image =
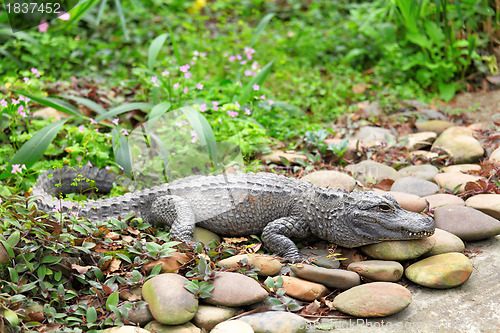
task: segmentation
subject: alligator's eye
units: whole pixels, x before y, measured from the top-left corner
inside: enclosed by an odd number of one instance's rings
[[[388,212],[386,211],[391,211],[392,209],[390,205],[386,204],[381,204],[376,207],[381,211]]]

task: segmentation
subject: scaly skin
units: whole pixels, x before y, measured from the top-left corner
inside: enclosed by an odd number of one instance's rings
[[[435,221],[430,217],[404,210],[397,203],[392,196],[368,192],[347,192],[318,187],[310,183],[269,173],[250,173],[213,176],[193,176],[121,196],[84,202],[77,210],[81,216],[96,220],[127,215],[131,212],[140,212],[143,219],[152,223],[161,223],[171,228],[171,237],[191,244],[195,224],[224,236],[244,236],[261,233],[265,244],[271,251],[287,259],[301,259],[300,255],[291,238],[304,238],[312,235],[340,246],[351,248],[388,240],[405,240],[422,238],[432,235],[435,227]],[[33,188],[33,195],[37,196],[40,208],[48,213],[58,207],[67,212],[74,203],[56,198],[58,194],[82,191],[88,188],[88,183],[79,181],[77,186],[72,185],[74,179],[79,175],[96,181],[96,186],[100,192],[109,193],[117,177],[108,171],[90,167],[74,168],[66,167],[60,170],[50,170],[42,174]]]

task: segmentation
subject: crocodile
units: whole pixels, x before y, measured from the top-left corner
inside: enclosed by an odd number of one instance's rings
[[[377,243],[388,240],[408,240],[428,237],[433,234],[435,227],[434,218],[402,209],[391,195],[358,191],[350,192],[319,187],[309,182],[270,173],[244,173],[210,176],[192,176],[114,197],[89,200],[77,205],[78,214],[91,220],[101,220],[128,215],[136,211],[148,223],[164,225],[171,228],[170,237],[192,245],[195,224],[221,235],[230,237],[262,234],[264,245],[274,253],[286,259],[296,260],[302,257],[292,239],[302,239],[311,236],[348,248]],[[60,195],[88,190],[90,182],[80,181],[75,182],[76,177],[94,180],[98,192],[107,193],[112,189],[118,177],[114,173],[94,167],[85,166],[74,168],[68,167],[42,172],[32,190],[42,211],[48,212],[58,210],[65,212],[75,209],[73,202],[62,199]]]

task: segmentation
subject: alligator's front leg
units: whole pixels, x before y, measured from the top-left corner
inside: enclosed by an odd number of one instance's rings
[[[193,242],[193,235],[195,224],[195,216],[188,202],[181,197],[172,195],[165,195],[157,198],[152,202],[148,216],[148,220],[154,223],[161,223],[167,226],[171,227],[170,235],[172,239],[177,239],[191,245]]]
[[[277,254],[285,259],[295,261],[305,259],[299,252],[294,242],[289,238],[304,238],[310,235],[310,230],[307,224],[298,217],[282,217],[271,222],[263,229],[262,238],[264,243],[272,252]]]

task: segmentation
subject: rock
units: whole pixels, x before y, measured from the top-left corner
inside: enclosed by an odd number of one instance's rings
[[[435,209],[434,216],[436,223],[436,227],[449,232],[459,237],[465,241],[473,241],[485,239],[500,234],[500,221],[480,211],[470,207],[464,206],[443,206]]]
[[[469,175],[461,173],[441,173],[435,176],[435,182],[442,188],[452,192],[458,187],[459,188],[457,193],[461,193],[465,191],[465,186],[467,182],[475,182],[478,180],[484,180],[484,177],[478,176]]]
[[[465,203],[466,206],[471,207],[480,211],[495,218],[500,220],[500,194],[480,194],[473,196],[466,200]]]
[[[394,198],[403,209],[408,210],[414,212],[420,212],[424,210],[427,206],[427,202],[423,199],[416,195],[407,193],[392,191],[383,193],[388,194],[394,197]]]
[[[404,271],[403,266],[399,263],[395,261],[375,260],[369,260],[355,263],[352,263],[346,268],[350,271],[356,272],[358,274],[370,280],[375,281],[379,281],[394,282],[399,280],[402,276]]]
[[[444,167],[440,170],[445,173],[462,173],[472,171],[479,171],[481,170],[481,166],[477,164],[455,164],[457,165],[452,165],[445,167]]]
[[[324,285],[304,280],[299,278],[286,276],[281,276],[283,283],[282,287],[286,290],[286,294],[291,297],[296,298],[302,301],[312,301],[329,293],[329,291]],[[276,281],[279,277],[272,278]]]
[[[431,159],[439,157],[439,154],[434,152],[427,151],[421,150],[417,150],[419,151],[413,151],[408,153],[409,158],[415,158],[413,157],[420,158]]]
[[[485,153],[479,141],[472,136],[472,131],[468,128],[455,126],[457,127],[451,127],[445,130],[435,141],[432,146],[431,151],[438,152],[442,151],[451,157],[454,164],[472,163],[477,161]]]
[[[456,195],[439,193],[432,195],[423,197],[429,204],[429,208],[430,210],[439,207],[450,205],[465,205],[465,201],[459,197],[455,196]]]
[[[235,315],[239,310],[238,308],[219,307],[215,306],[205,305],[200,305],[196,314],[192,321],[197,327],[202,328],[209,331],[213,328],[220,323],[229,319]]]
[[[118,326],[102,330],[102,333],[150,333],[150,331],[139,327],[129,325],[126,325],[122,326]]]
[[[306,324],[306,320],[300,316],[289,312],[277,311],[268,311],[244,316],[238,319],[249,324],[256,333],[263,332],[278,333],[300,333],[305,332]]]
[[[399,179],[395,181],[391,187],[391,191],[407,193],[416,195],[420,197],[425,196],[431,195],[437,193],[439,190],[439,186],[434,183],[420,178],[412,177],[405,177]]]
[[[219,272],[214,279],[214,288],[211,293],[215,298],[207,298],[203,300],[208,304],[234,307],[244,306],[259,302],[263,300],[268,296],[268,292],[255,280],[247,276],[241,274],[229,272]]]
[[[414,177],[423,179],[431,182],[438,173],[440,171],[435,167],[432,165],[426,164],[424,165],[412,165],[401,169],[397,172],[402,176],[400,177]]]
[[[427,256],[431,256],[445,253],[454,252],[464,252],[465,246],[463,242],[460,238],[453,234],[442,229],[436,228],[434,235],[429,237],[435,239],[435,244],[431,250],[424,255]]]
[[[430,250],[434,245],[435,240],[429,237],[427,238],[413,240],[391,241],[385,241],[380,243],[363,246],[360,248],[362,252],[371,257],[376,259],[389,260],[403,260],[414,259],[419,257]]]
[[[149,309],[149,305],[142,302],[133,302],[131,307],[127,307],[128,316],[127,319],[133,323],[143,326],[150,322],[154,320],[154,318]],[[134,303],[138,303],[137,307]],[[121,307],[125,305],[120,306]]]
[[[260,276],[270,276],[275,275],[279,273],[282,267],[280,261],[270,256],[261,254],[244,254],[240,255],[237,255],[221,260],[216,265],[220,267],[229,268],[238,267],[238,262],[247,258],[248,264],[252,264],[260,270],[256,273]]]
[[[378,145],[382,143],[392,143],[396,142],[396,139],[390,130],[384,128],[371,126],[365,126],[360,128],[358,132],[354,135],[353,139],[361,141],[365,146],[369,147]]]
[[[150,321],[145,327],[146,332],[163,333],[201,333],[201,330],[190,322],[180,325],[171,326],[162,324],[156,321]]]
[[[433,143],[437,136],[438,135],[434,132],[426,131],[428,132],[422,132],[411,134],[408,137],[406,144],[407,149],[410,151],[420,150],[421,149],[429,146]]]
[[[318,186],[322,187],[326,187],[334,189],[340,189],[349,191],[353,190],[356,184],[356,180],[350,176],[340,172],[331,170],[323,170],[310,173],[300,179],[304,181],[309,181]]]
[[[369,160],[366,160],[359,163],[346,166],[345,170],[352,172],[355,178],[366,183],[370,183],[375,184],[379,182],[384,179],[390,179],[395,181],[401,177],[398,172],[394,169],[390,167],[380,163]]]
[[[415,125],[417,128],[419,132],[428,132],[426,131],[434,132],[438,134],[440,134],[445,130],[448,128],[452,127],[454,124],[448,121],[442,120],[431,120],[427,121],[417,122]]]
[[[373,282],[354,287],[336,296],[333,302],[334,307],[343,312],[358,317],[383,317],[397,313],[405,309],[411,303],[412,299],[410,291],[399,284],[387,282]]]
[[[250,305],[246,307],[247,310],[251,310],[261,308],[271,309],[271,308],[277,304],[274,303],[277,297],[272,296],[268,296],[264,301]],[[302,306],[304,302],[301,302],[293,298],[284,295],[279,298],[284,302],[285,302],[289,304],[292,304],[298,307]]]
[[[300,248],[299,252],[310,260],[310,262],[318,266],[326,268],[340,268],[340,262],[333,256],[331,254],[327,249],[320,249]]]
[[[297,164],[297,161],[307,161],[307,157],[304,155],[283,152],[281,151],[274,151],[274,152],[268,155],[263,156],[262,159],[267,162],[276,164],[280,165],[284,164],[282,160],[282,158],[289,161],[289,162],[293,164],[293,163]]]
[[[193,236],[193,240],[196,242],[200,242],[206,245],[207,245],[213,241],[216,241],[220,243],[221,239],[217,234],[213,232],[203,228],[195,226]]]
[[[186,254],[178,252],[174,252],[170,257],[162,258],[158,260],[151,261],[143,266],[144,272],[150,273],[153,268],[159,264],[161,264],[161,273],[177,273],[179,268],[185,263],[189,261],[190,259]]]
[[[357,140],[350,139],[348,142],[347,148],[345,152],[343,153],[342,158],[349,160],[354,160],[358,158],[359,158],[358,153],[364,147],[362,143]],[[323,141],[327,146],[332,145],[337,146],[342,143],[343,139],[338,139],[332,138],[334,139],[326,139]],[[333,154],[333,151],[329,153]]]
[[[231,321],[227,321],[220,323],[213,328],[210,332],[211,333],[254,333],[254,331],[251,325],[241,320],[229,320]]]
[[[291,265],[291,270],[299,277],[306,280],[316,282],[326,286],[326,287],[334,289],[348,289],[361,283],[360,279],[358,274],[341,269],[331,269],[304,264]]]
[[[198,308],[198,301],[193,294],[184,288],[188,280],[184,277],[180,275],[172,273],[166,273],[155,276],[144,283],[142,290],[143,299],[148,303],[151,312],[156,321],[163,324],[170,325],[176,325],[183,324],[191,320],[194,316]]]
[[[489,157],[489,159],[495,163],[500,163],[500,148],[498,148],[494,150]]]
[[[460,253],[445,253],[427,258],[410,265],[405,272],[406,277],[413,282],[430,288],[442,289],[455,287],[462,284],[469,279],[473,269],[472,262],[464,255]]]

